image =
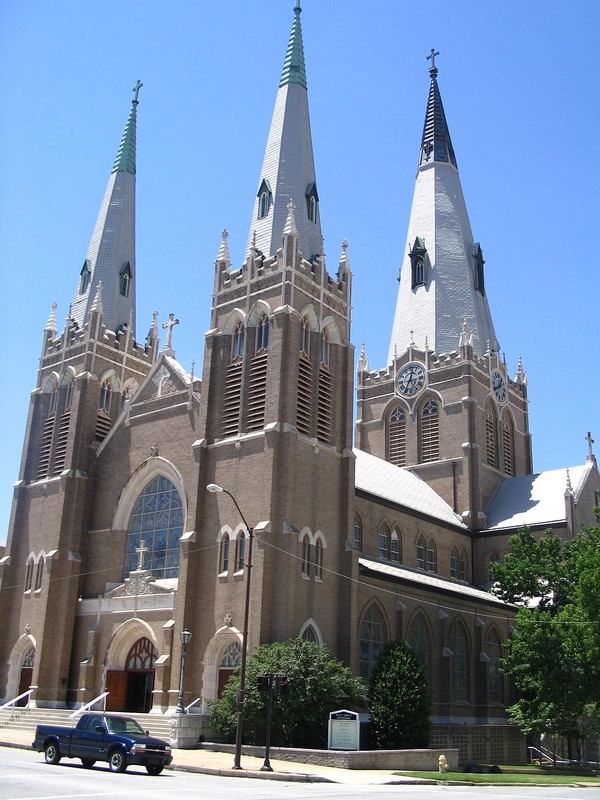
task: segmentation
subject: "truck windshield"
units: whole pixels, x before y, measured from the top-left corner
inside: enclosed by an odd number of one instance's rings
[[[106,722],[110,733],[114,733],[144,735],[145,733],[138,723],[133,718],[115,717],[107,717]]]

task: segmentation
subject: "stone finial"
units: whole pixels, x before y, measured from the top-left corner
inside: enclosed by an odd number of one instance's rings
[[[90,310],[91,312],[95,312],[102,313],[103,310],[102,305],[102,294],[103,286],[102,281],[99,281],[97,285],[96,292]]]
[[[150,453],[151,457],[158,457],[159,453],[159,448],[157,443],[155,441],[150,447]]]
[[[365,342],[363,341],[360,355],[358,360],[357,369],[357,374],[368,373],[369,371],[369,362],[366,353],[365,346]]]
[[[522,357],[519,355],[517,371],[514,379],[515,383],[522,385],[527,385],[527,377],[525,372],[523,368]]]
[[[294,212],[295,206],[293,199],[290,198],[287,207],[288,211],[283,231],[283,236],[291,236],[298,237],[298,232],[297,230]]]
[[[147,339],[151,341],[158,339],[158,326],[157,324],[158,312],[154,310],[153,315],[153,319],[149,331]]]
[[[588,453],[587,460],[595,460],[595,456],[593,452],[593,448],[594,440],[591,435],[591,432],[588,431],[587,435],[585,438],[588,444],[588,448],[589,452]]]
[[[465,314],[463,321],[463,324],[459,338],[459,347],[463,347],[472,346],[473,342],[473,336],[468,325],[467,318]]]
[[[227,267],[229,267],[231,263],[230,254],[228,244],[228,232],[225,228],[221,234],[221,242],[219,250],[217,257],[217,263],[223,264]]]
[[[348,243],[345,238],[341,245],[342,253],[340,258],[339,269],[339,274],[350,272],[350,264],[348,256]]]
[[[47,323],[45,327],[45,331],[56,333],[57,330],[56,317],[57,304],[55,300],[51,307],[51,312]]]

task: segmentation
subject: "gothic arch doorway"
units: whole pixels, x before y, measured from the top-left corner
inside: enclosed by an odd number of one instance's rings
[[[127,655],[123,670],[107,669],[106,678],[106,689],[109,693],[107,700],[107,710],[116,711],[125,711],[133,713],[148,713],[152,706],[152,692],[154,685],[154,664],[158,655],[157,651],[149,638],[142,636],[135,641]]]
[[[24,655],[21,665],[19,680],[18,696],[28,691],[32,683],[32,679],[35,656],[35,648],[33,645]],[[26,706],[30,699],[26,697],[17,702],[17,706],[22,707]]]
[[[217,699],[220,699],[226,684],[230,677],[241,664],[241,644],[236,641],[229,644],[222,657],[219,664],[218,674]]]

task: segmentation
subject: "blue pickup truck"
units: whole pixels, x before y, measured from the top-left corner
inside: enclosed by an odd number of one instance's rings
[[[129,765],[143,765],[150,775],[159,775],[172,761],[172,752],[170,744],[160,739],[150,737],[134,719],[122,716],[98,713],[88,713],[82,715],[75,728],[41,725],[37,725],[33,747],[37,752],[44,752],[46,762],[50,764],[58,764],[62,757],[80,758],[84,767],[90,768],[98,761],[108,762],[110,770],[114,772],[124,772]]]

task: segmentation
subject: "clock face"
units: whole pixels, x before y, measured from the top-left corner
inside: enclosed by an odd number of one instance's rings
[[[504,377],[499,370],[493,370],[491,377],[491,384],[493,393],[499,403],[505,403],[507,400],[507,386]]]
[[[415,394],[424,386],[425,380],[425,371],[422,365],[417,363],[413,363],[405,366],[398,374],[396,380],[397,391],[401,394],[407,396],[411,396]]]

